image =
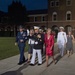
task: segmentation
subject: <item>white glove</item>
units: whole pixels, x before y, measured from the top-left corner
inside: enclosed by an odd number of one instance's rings
[[[35,42],[35,44],[38,44],[38,42]]]
[[[20,42],[23,42],[23,40],[20,40]]]
[[[15,47],[17,44],[18,43],[15,43]]]

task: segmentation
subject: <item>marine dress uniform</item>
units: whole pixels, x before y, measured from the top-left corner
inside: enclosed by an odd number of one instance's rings
[[[42,63],[42,53],[41,55],[42,43],[43,41],[40,34],[38,33],[39,34],[35,37],[34,38],[34,44],[32,57],[30,65],[34,65],[35,63],[36,53],[38,56],[38,65],[41,65]],[[40,36],[40,37],[39,38],[39,36]]]
[[[20,53],[20,57],[18,65],[19,64],[20,65],[25,62],[24,50],[26,41],[27,40],[27,36],[26,32],[22,31],[23,32],[18,32],[16,39],[16,41],[18,45]]]

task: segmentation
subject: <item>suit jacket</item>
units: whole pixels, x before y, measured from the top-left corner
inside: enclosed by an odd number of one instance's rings
[[[36,34],[34,36],[34,49],[42,49],[42,45],[43,41],[42,37],[40,38],[37,37],[38,34],[41,36],[41,34],[40,33]]]
[[[26,32],[20,33],[22,32],[18,32],[16,39],[16,43],[17,42],[19,46],[24,46],[27,39],[27,37]],[[23,40],[23,42],[20,42],[20,40]]]

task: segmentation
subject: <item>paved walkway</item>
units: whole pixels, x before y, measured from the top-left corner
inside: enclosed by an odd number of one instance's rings
[[[56,65],[53,65],[53,64],[40,74],[41,75],[75,75],[75,53],[70,57],[68,59],[67,55],[62,58]]]
[[[0,75],[75,75],[75,53],[68,58],[66,54],[63,58],[60,59],[57,49],[56,44],[55,46],[55,58],[59,59],[58,60],[57,64],[55,66],[52,62],[52,59],[49,59],[49,63],[50,63],[49,67],[46,67],[45,56],[43,56],[43,64],[40,66],[39,66],[36,64],[35,66],[31,66],[27,63],[25,63],[22,65],[17,65],[19,57],[19,55],[5,59],[0,61]],[[27,52],[25,55],[27,56]]]

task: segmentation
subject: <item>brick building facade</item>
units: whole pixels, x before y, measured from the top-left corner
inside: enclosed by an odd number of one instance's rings
[[[52,27],[54,29],[58,30],[59,25],[60,26],[63,26],[65,28],[66,32],[71,31],[75,34],[75,0],[48,0],[48,27]]]
[[[59,27],[62,26],[64,27],[66,32],[71,31],[72,31],[75,36],[75,0],[48,0],[48,9],[41,10],[37,10],[27,11],[28,17],[28,21],[24,23],[25,28],[29,28],[35,26],[39,26],[43,28],[47,27],[51,27],[55,32],[58,32]],[[5,14],[5,16],[2,17],[0,14],[0,32],[3,31],[11,31],[10,34],[12,32],[13,35],[15,32],[15,25],[11,25],[7,23],[8,21],[8,15]],[[16,26],[17,32],[18,30],[18,26]],[[3,14],[4,15],[4,14],[2,11],[1,14]],[[3,21],[6,21],[4,24]]]
[[[28,11],[28,21],[25,26],[28,28],[32,27],[33,26],[39,26],[43,28],[46,27],[48,27],[48,21],[47,23],[48,19],[48,10],[46,9],[42,10],[38,10]]]

